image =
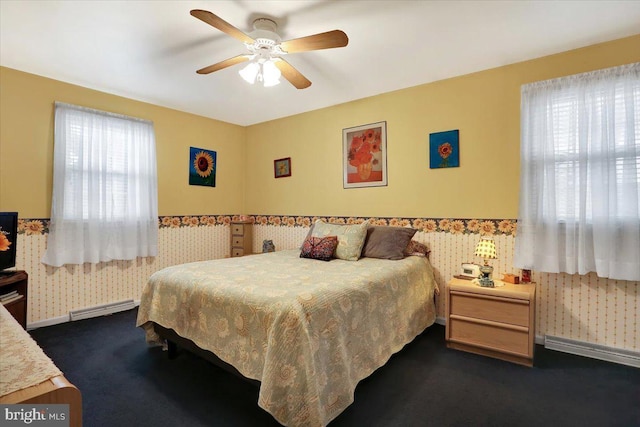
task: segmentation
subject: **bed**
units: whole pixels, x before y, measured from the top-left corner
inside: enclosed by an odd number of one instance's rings
[[[64,377],[61,372],[31,337],[13,317],[4,306],[0,305],[0,404],[69,404],[69,427],[82,427],[82,404],[80,391]]]
[[[137,322],[145,331],[147,343],[162,344],[165,339],[185,338],[199,348],[212,353],[247,378],[258,381],[260,385],[258,404],[284,426],[325,426],[352,403],[357,383],[371,374],[435,321],[434,293],[438,290],[428,258],[412,256],[399,260],[361,258],[357,261],[334,259],[329,262],[300,258],[300,250],[286,250],[271,253],[185,264],[166,268],[152,275],[142,294]]]

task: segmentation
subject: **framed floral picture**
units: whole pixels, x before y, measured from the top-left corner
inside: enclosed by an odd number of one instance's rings
[[[387,186],[387,144],[386,121],[379,122],[343,129],[343,188]]]
[[[275,178],[279,178],[291,176],[291,157],[274,160],[274,174]]]
[[[216,183],[216,152],[214,151],[198,148],[190,147],[189,172],[189,184],[193,185],[210,186],[215,187]]]
[[[430,159],[430,168],[438,168],[459,167],[459,130],[453,130],[435,133],[431,133],[429,137],[430,149],[429,147]]]

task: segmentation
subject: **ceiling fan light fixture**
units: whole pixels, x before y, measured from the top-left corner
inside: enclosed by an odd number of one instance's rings
[[[272,60],[270,60],[265,62],[262,66],[262,78],[264,87],[269,87],[274,86],[280,83],[281,72],[276,66]]]
[[[240,76],[248,83],[253,84],[257,81],[262,82],[264,87],[269,87],[274,86],[280,83],[281,72],[275,65],[271,59],[267,60],[259,59],[261,60],[253,60],[239,71]]]
[[[247,82],[251,84],[254,84],[258,75],[260,71],[260,65],[256,62],[252,61],[244,67],[239,71],[240,76]]]
[[[247,34],[210,12],[205,10],[195,9],[190,12],[192,16],[244,43],[249,54],[239,55],[197,70],[197,74],[208,74],[243,62],[250,61],[239,73],[245,81],[251,84],[255,84],[256,80],[262,82],[263,86],[268,87],[280,84],[280,77],[283,77],[297,89],[304,89],[310,86],[311,82],[287,61],[282,58],[285,54],[303,52],[342,47],[348,46],[348,37],[342,30],[334,30],[303,37],[282,41],[277,32],[277,22],[267,18],[258,18],[253,22],[254,32]]]

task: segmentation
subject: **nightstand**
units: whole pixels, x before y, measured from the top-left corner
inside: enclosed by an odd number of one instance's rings
[[[249,221],[235,221],[231,223],[231,257],[239,257],[253,253],[252,252],[252,230],[253,224]]]
[[[446,289],[446,335],[447,347],[492,357],[528,366],[533,366],[535,329],[535,284],[512,284],[494,280],[498,284],[504,284],[504,286],[492,288],[481,287],[467,280],[452,278]]]

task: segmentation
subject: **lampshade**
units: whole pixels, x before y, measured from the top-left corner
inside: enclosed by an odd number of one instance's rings
[[[492,239],[482,238],[478,243],[475,249],[474,255],[479,257],[485,259],[485,263],[487,259],[497,259],[497,255],[495,243]]]
[[[239,73],[244,80],[251,84],[254,84],[257,76],[260,70],[260,65],[256,62],[252,61],[239,71]]]
[[[279,78],[280,80],[281,73],[273,61],[270,60],[265,62],[262,66],[262,78],[264,87],[268,87],[276,85],[280,83]]]
[[[276,85],[280,83],[281,72],[275,65],[271,59],[265,59],[261,58],[257,60],[253,60],[238,72],[242,78],[250,84],[254,84],[256,80],[262,82],[264,87],[268,87]]]

